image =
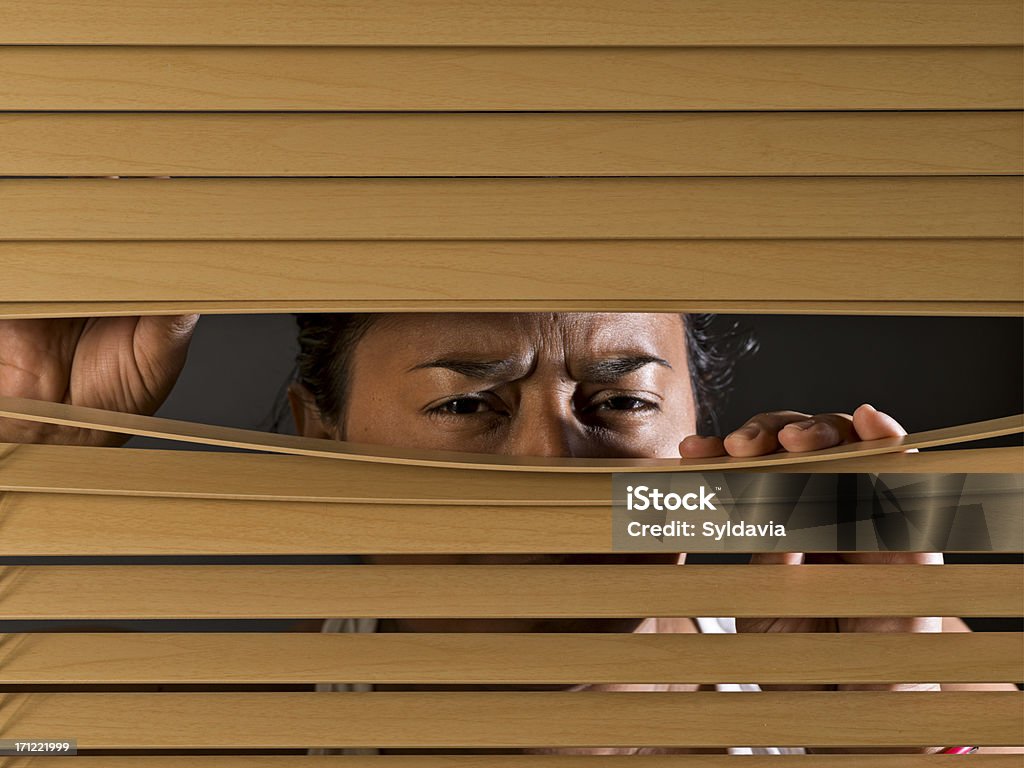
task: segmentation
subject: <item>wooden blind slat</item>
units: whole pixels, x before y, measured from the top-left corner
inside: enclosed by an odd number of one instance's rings
[[[205,444],[334,459],[510,471],[596,472],[663,471],[692,471],[775,467],[780,465],[812,463],[961,443],[1024,432],[1024,414],[895,437],[843,444],[825,449],[800,453],[780,452],[749,458],[729,456],[695,460],[691,459],[627,458],[623,459],[521,456],[422,449],[403,449],[385,445],[348,442],[217,426],[16,397],[0,396],[0,416],[32,421]]]
[[[300,312],[554,312],[710,312],[748,314],[926,316],[1024,316],[1024,301],[788,301],[691,299],[681,298],[671,300],[619,299],[562,300],[554,299],[532,300],[499,299],[489,300],[395,300],[220,301],[116,302],[0,302],[0,319],[71,317],[95,317],[188,314],[266,314]]]
[[[0,317],[193,310],[351,309],[564,310],[1024,314],[1022,135],[1024,7],[1010,0],[963,2],[821,0],[652,2],[639,9],[610,0],[549,4],[473,0],[261,3],[256,0],[169,6],[163,0],[0,2],[0,111],[0,176],[191,176],[203,179],[8,179],[0,182],[0,263],[13,265],[0,293]],[[19,415],[19,403],[0,397],[0,415],[352,461],[318,462],[339,477],[309,486],[256,484],[254,493],[206,468],[179,488],[169,478],[116,476],[135,458],[116,459],[101,478],[53,477],[63,453],[0,448],[0,495],[0,527],[19,540],[2,554],[202,554],[405,551],[399,529],[414,514],[415,551],[452,552],[452,529],[475,515],[502,520],[504,539],[489,551],[484,534],[467,536],[454,547],[496,552],[551,551],[604,551],[608,544],[583,531],[606,530],[608,472],[623,465],[419,453],[279,437],[43,404]],[[1020,692],[683,694],[528,693],[7,693],[0,693],[0,737],[73,734],[80,748],[195,748],[635,746],[1018,744],[1024,696]],[[0,566],[0,619],[439,617],[1018,615],[1024,602],[1024,565],[884,566],[236,566],[176,565]],[[37,684],[314,682],[325,679],[486,683],[657,680],[799,682],[1000,681],[1024,677],[1021,633],[888,635],[262,635],[0,634],[0,683]],[[1019,466],[1022,449],[921,459],[872,455],[1022,431],[1021,416],[809,454],[685,464],[635,462],[625,468],[791,470],[912,466]],[[481,241],[513,267],[484,294],[468,265]],[[650,266],[643,285],[615,267],[586,281],[564,279],[583,263],[627,263]],[[340,473],[361,481],[402,478],[389,492],[328,505],[353,489]],[[354,286],[302,286],[270,274],[309,276],[318,263]],[[226,279],[249,240],[261,240],[249,282]],[[152,264],[203,262],[188,285]],[[146,464],[156,474],[188,464],[160,454]],[[767,287],[752,264],[782,263]],[[469,490],[449,508],[443,495],[467,478]],[[268,466],[253,456],[238,457],[249,473]],[[24,485],[40,482],[58,493],[25,493]],[[862,276],[893,273],[883,288]],[[26,469],[28,456],[59,461]],[[431,275],[419,280],[402,260]]]
[[[34,113],[0,114],[0,175],[9,176],[404,176],[560,176],[1007,175],[1024,173],[1024,117],[1016,112],[715,113],[700,114],[591,113],[524,114],[186,114]]]
[[[66,0],[5,0],[0,6],[6,24],[0,39],[5,44],[54,44],[371,45],[691,45],[1020,45],[1024,20],[1019,4],[1008,0],[976,0],[968,5],[911,0],[852,5],[841,0],[778,0],[767,7],[754,0],[694,0],[684,3],[648,2],[641,8],[608,0],[591,0],[543,6],[524,0],[496,3],[483,0],[435,0],[426,7],[414,0],[379,0],[371,5],[345,0],[328,4],[299,0],[283,5],[268,5],[257,0],[225,0],[215,6],[168,4],[159,0],[120,0],[80,4]]]
[[[75,733],[79,748],[171,748],[357,746],[436,748],[463,746],[506,748],[546,746],[700,746],[723,747],[754,743],[785,746],[931,746],[949,743],[1012,745],[1018,740],[1024,692],[761,692],[733,694],[604,692],[571,692],[345,693],[34,693],[0,694],[0,709],[17,713],[17,718],[0,728],[0,737],[11,738],[37,733]]]
[[[509,505],[530,504],[572,506],[605,504],[610,496],[610,474],[571,473],[564,475],[507,473],[498,478],[488,471],[368,462],[341,462],[320,458],[298,456],[120,448],[115,451],[99,447],[0,443],[0,489],[10,491],[46,491],[150,496],[232,498],[274,501],[339,502],[378,499],[389,504],[435,504],[452,505],[479,504]]]
[[[611,492],[601,506],[533,505],[529,506],[397,505],[374,503],[337,504],[200,499],[176,499],[64,494],[2,494],[0,498],[3,520],[0,530],[12,532],[0,540],[0,556],[37,555],[187,555],[284,554],[435,553],[610,552]],[[767,543],[767,551],[773,551],[775,543]]]
[[[438,633],[325,634],[321,633],[50,633],[0,634],[5,660],[0,672],[1,684],[258,683],[312,683],[334,681],[392,684],[490,684],[664,683],[855,684],[887,684],[923,680],[945,683],[1009,682],[1024,679],[1024,634],[1011,632],[959,633],[749,634],[727,635],[704,634]]]
[[[769,240],[410,241],[87,242],[0,242],[0,262],[3,266],[0,303],[90,302],[102,310],[104,302],[290,302],[297,303],[364,302],[399,303],[452,302],[454,297],[472,297],[470,305],[492,300],[514,303],[531,301],[590,302],[605,308],[607,302],[759,302],[769,307],[776,302],[890,303],[903,308],[922,302],[1020,303],[1024,292],[1024,261],[1021,242],[1013,239],[928,239],[877,240],[807,239]],[[480,261],[488,263],[487,275],[480,276]]]
[[[1017,616],[1024,601],[1024,567],[1017,565],[753,565],[743,566],[611,565],[352,565],[18,566],[0,566],[0,620],[38,619],[259,618],[384,617],[494,617],[817,616]]]
[[[0,110],[183,110],[187,111],[458,110],[508,111],[513,110],[967,110],[1024,108],[1023,51],[1018,47],[901,47],[888,48],[522,48],[292,47],[288,48],[164,47],[0,46]]]
[[[546,505],[513,500],[502,505],[436,504],[428,505],[390,504],[371,498],[363,502],[336,504],[285,501],[263,502],[241,500],[18,493],[0,494],[1,528],[0,556],[125,555],[267,555],[409,553],[614,553],[609,533],[612,520],[610,487],[603,502],[588,506]],[[1004,497],[988,496],[995,502],[1002,497],[1003,517],[990,512],[985,521],[992,551],[1015,551],[1021,539],[1019,485],[1015,510],[1011,500],[1015,491],[1007,486]],[[777,551],[775,540],[755,540],[729,547],[729,551]],[[789,530],[790,548],[813,552],[801,537],[801,530]],[[715,545],[700,539],[679,546],[692,552],[714,549]]]
[[[7,240],[328,239],[563,239],[594,238],[1021,237],[1024,232],[1024,181],[1020,177],[707,178],[439,179],[48,179],[0,180],[0,207],[6,216],[0,238]]]
[[[473,505],[587,507],[607,504],[611,493],[610,474],[570,473],[557,475],[542,473],[508,473],[497,477],[489,471],[362,462],[343,462],[299,456],[121,448],[117,451],[96,447],[0,443],[0,491],[307,502],[364,502],[377,500],[388,505]],[[1021,447],[989,449],[972,449],[893,454],[773,467],[772,472],[1015,472],[1021,465]]]
[[[937,301],[921,302],[875,301],[744,301],[681,299],[656,301],[638,300],[496,300],[483,301],[460,300],[444,301],[416,301],[406,300],[390,302],[351,300],[294,301],[290,302],[258,301],[118,302],[74,302],[0,303],[0,319],[71,317],[94,317],[187,314],[270,314],[284,312],[416,312],[467,312],[714,312],[732,314],[847,315],[911,316],[1016,317],[1024,315],[1024,303],[1007,301]]]

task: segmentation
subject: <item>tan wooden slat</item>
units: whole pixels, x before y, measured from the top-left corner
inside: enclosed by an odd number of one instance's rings
[[[751,238],[1020,237],[1024,232],[1024,180],[1020,177],[848,177],[700,178],[444,179],[0,179],[0,209],[5,210],[0,240],[328,239],[416,239]]]
[[[584,756],[574,755],[430,755],[334,756],[249,755],[241,756],[205,755],[199,756],[76,756],[75,763],[86,768],[257,768],[411,768],[735,768],[733,755],[678,754],[673,755]],[[856,754],[824,754],[811,757],[744,755],[744,768],[788,768],[799,765],[850,768],[864,766],[864,756]],[[950,756],[918,754],[871,754],[872,768],[950,768]],[[0,768],[68,768],[67,757],[0,757]],[[971,755],[972,765],[982,768],[1020,768],[1020,756],[1013,754],[979,754]]]
[[[271,301],[109,302],[0,302],[0,319],[187,314],[262,314],[288,312],[527,312],[535,311],[590,312],[715,312],[733,314],[944,316],[1024,316],[1024,302],[998,301],[938,302],[866,301],[789,301],[680,299],[671,301],[631,300],[497,300],[482,301],[464,300],[401,301],[332,300],[279,302]]]
[[[496,477],[489,471],[337,461],[308,457],[256,454],[122,448],[115,451],[98,447],[0,443],[0,491],[180,498],[238,499],[260,501],[351,503],[376,499],[386,505],[428,505],[557,506],[561,509],[606,505],[611,497],[610,473],[511,473]],[[772,472],[1019,472],[1024,447],[1007,448],[950,450],[880,455],[815,463],[774,466]]]
[[[606,505],[611,494],[610,473],[585,474],[507,473],[497,478],[490,471],[368,462],[343,462],[322,458],[282,455],[121,448],[117,450],[97,447],[0,443],[0,490],[73,493],[316,502],[356,502],[375,498],[387,504],[436,505],[516,505],[533,504],[566,507]]]
[[[761,692],[732,694],[576,691],[572,692],[401,692],[359,693],[285,692],[263,693],[34,693],[0,694],[0,711],[12,713],[10,721],[0,726],[0,737],[11,738],[38,733],[75,735],[79,748],[170,748],[350,746],[445,748],[460,746],[511,748],[546,746],[731,746],[750,743],[803,746],[932,746],[945,743],[1014,745],[1019,739],[1024,692],[984,692]]]
[[[379,0],[371,5],[345,0],[328,4],[299,0],[281,6],[250,0],[226,0],[214,6],[144,0],[101,0],[84,6],[67,0],[4,0],[0,6],[6,24],[0,39],[5,44],[60,44],[361,45],[497,45],[502,46],[583,45],[1018,45],[1024,42],[1024,16],[1018,3],[1007,0],[975,0],[968,5],[911,0],[851,5],[840,0],[778,0],[768,8],[754,0],[691,0],[685,3],[648,2],[641,8],[608,0],[589,0],[544,6],[524,0],[497,3],[484,0],[433,0],[427,7],[412,0]]]
[[[313,633],[34,633],[0,635],[1,684],[258,683],[295,683],[337,681],[389,684],[455,684],[459,685],[657,683],[863,684],[887,684],[921,680],[945,683],[979,683],[1024,680],[1024,634],[1015,632],[800,634],[779,633],[734,635],[606,633],[427,633],[335,634]]]
[[[199,499],[141,498],[125,496],[0,493],[0,556],[38,555],[285,554],[435,553],[610,552],[611,484],[604,505],[589,506],[533,505],[529,506],[391,505],[372,502],[340,504]],[[766,551],[772,551],[775,545],[768,542]]]
[[[196,756],[76,756],[75,763],[88,768],[352,768],[511,768],[735,768],[734,755],[679,754],[674,755],[583,756],[575,755],[421,755],[341,756],[246,755],[242,756],[207,755]],[[853,754],[824,754],[811,757],[743,755],[743,768],[789,768],[800,765],[845,768],[862,768],[865,755]],[[951,768],[950,756],[917,754],[871,754],[871,768]],[[67,757],[0,757],[0,768],[68,768]],[[972,765],[982,768],[1020,768],[1020,756],[1013,754],[979,754],[971,755]]]
[[[1024,170],[1024,115],[1018,112],[909,112],[725,113],[383,114],[248,114],[0,113],[0,176],[394,176],[766,176],[785,175],[1020,175]]]
[[[791,239],[787,240],[385,241],[96,242],[84,241],[0,241],[3,280],[0,284],[0,312],[7,304],[39,302],[36,313],[46,311],[56,302],[86,302],[103,309],[101,302],[224,302],[224,307],[244,307],[246,302],[263,302],[266,306],[350,302],[373,311],[373,303],[416,306],[436,302],[451,305],[464,296],[470,309],[490,300],[515,306],[527,303],[586,303],[602,310],[612,302],[663,305],[670,302],[759,303],[765,307],[797,301],[854,305],[912,307],[923,302],[974,302],[987,307],[999,302],[1021,304],[1024,293],[1024,243],[1011,239]]]
[[[415,505],[382,503],[377,499],[341,504],[314,502],[240,500],[25,493],[0,493],[0,556],[126,555],[353,554],[396,553],[615,553],[610,537],[612,515],[610,482],[608,488],[603,502],[587,505],[539,504],[527,502],[471,506],[462,498],[450,504]],[[987,516],[990,551],[1020,551],[1020,528],[1009,496],[1004,496],[1003,517]],[[776,551],[775,540],[754,539],[745,544],[745,552]],[[698,552],[714,546],[700,540],[680,544],[680,551]],[[803,543],[790,545],[803,551],[828,551]],[[397,477],[392,482],[406,487],[416,481]],[[1024,464],[1019,463],[1009,471],[1019,471]],[[1017,512],[1021,511],[1018,488]],[[949,545],[943,551],[958,551]]]
[[[779,452],[751,458],[724,457],[704,459],[627,458],[623,459],[517,456],[438,450],[396,448],[392,446],[303,437],[146,416],[23,398],[0,396],[0,417],[176,440],[186,442],[326,458],[412,465],[537,472],[693,471],[771,467],[843,459],[961,443],[1024,432],[1024,414],[895,437],[844,444],[825,449],[800,453]]]
[[[352,565],[0,566],[0,619],[299,618],[344,617],[644,617],[667,616],[1019,616],[1024,599],[1024,566],[1014,565],[692,565]]]
[[[833,48],[539,48],[310,47],[268,48],[0,46],[0,110],[307,110],[699,110],[1024,109],[1023,52],[1019,47],[901,47]]]

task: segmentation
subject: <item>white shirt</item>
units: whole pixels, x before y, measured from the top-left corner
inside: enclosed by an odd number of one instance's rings
[[[325,620],[321,632],[376,632],[378,620],[374,618],[349,618],[341,619],[334,618]],[[695,620],[700,633],[735,633],[735,619],[730,617],[715,617],[711,618],[697,617]],[[804,748],[754,747],[729,747],[728,754],[756,754],[760,755],[805,754]],[[373,685],[368,683],[317,683],[316,692],[368,692],[373,690]],[[359,754],[363,755],[378,754],[377,749],[346,749],[314,748],[307,751],[312,755],[347,754]],[[738,692],[736,691],[757,692],[761,690],[757,684],[745,684],[728,683],[715,685],[715,691]]]

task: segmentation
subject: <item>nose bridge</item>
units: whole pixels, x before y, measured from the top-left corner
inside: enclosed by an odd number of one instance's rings
[[[510,455],[566,457],[575,455],[576,429],[572,412],[570,395],[554,395],[549,391],[536,391],[521,398],[509,439],[507,451]]]

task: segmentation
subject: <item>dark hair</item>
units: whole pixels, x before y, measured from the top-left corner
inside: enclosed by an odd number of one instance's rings
[[[736,363],[745,356],[756,353],[760,346],[751,329],[744,327],[736,320],[723,327],[722,318],[718,315],[710,313],[690,313],[682,315],[686,334],[688,361],[697,410],[697,427],[699,435],[720,435],[719,415],[733,386]]]
[[[351,365],[351,352],[379,315],[371,313],[307,313],[295,315],[298,328],[298,351],[291,379],[303,384],[312,394],[319,412],[326,423],[343,424]],[[720,316],[708,313],[696,314],[681,314],[685,330],[690,375],[697,409],[698,432],[702,434],[719,434],[718,414],[733,383],[735,363],[742,357],[757,351],[758,345],[751,331],[743,328],[735,321],[723,328]],[[283,392],[278,399],[279,410],[273,420],[272,429],[278,429],[284,416]]]
[[[325,423],[343,424],[346,402],[345,398],[349,388],[352,350],[379,315],[368,313],[335,313],[331,314],[296,314],[295,318],[298,325],[298,350],[296,358],[295,380],[304,385],[313,396],[318,410]]]

